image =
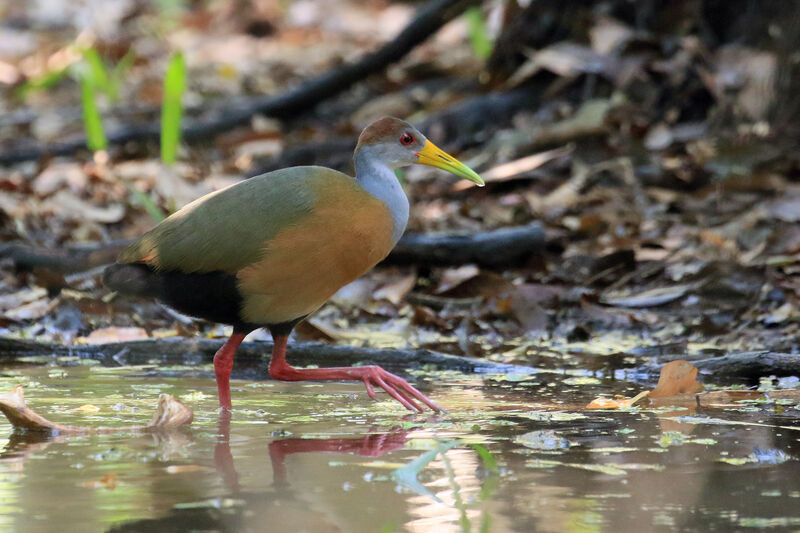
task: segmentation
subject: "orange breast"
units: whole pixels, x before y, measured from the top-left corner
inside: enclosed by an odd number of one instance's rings
[[[244,297],[242,317],[249,322],[257,324],[274,324],[289,321],[313,312],[321,306],[341,287],[359,277],[388,255],[392,247],[393,220],[387,207],[353,182],[337,180],[325,183],[313,212],[303,219],[281,230],[266,244],[262,260],[238,272],[239,288]]]

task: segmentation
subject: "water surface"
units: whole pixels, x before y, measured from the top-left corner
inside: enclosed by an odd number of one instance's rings
[[[0,427],[0,531],[136,531],[483,532],[591,532],[800,530],[800,412],[795,406],[761,402],[728,409],[638,409],[624,412],[586,411],[581,407],[598,394],[636,394],[643,386],[589,377],[579,372],[469,376],[452,372],[416,376],[421,389],[450,411],[443,415],[409,415],[396,402],[370,402],[361,385],[233,381],[234,412],[230,420],[219,419],[211,367],[158,369],[148,366],[109,368],[64,361],[58,363],[19,365],[0,372],[0,390],[24,383],[29,405],[54,421],[87,426],[146,424],[162,391],[178,397],[195,409],[195,422],[186,429],[158,435],[117,434],[47,438],[16,432],[3,420]]]

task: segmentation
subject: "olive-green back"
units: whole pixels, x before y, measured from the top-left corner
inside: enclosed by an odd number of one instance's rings
[[[185,206],[138,239],[121,253],[118,262],[123,263],[145,262],[159,269],[198,272],[224,271],[234,273],[259,260],[269,240],[281,230],[298,222],[313,212],[317,198],[328,180],[349,180],[356,187],[354,178],[328,168],[308,166],[284,169],[257,176],[205,196]]]

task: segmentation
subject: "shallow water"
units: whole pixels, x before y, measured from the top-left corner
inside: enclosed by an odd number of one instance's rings
[[[55,422],[89,426],[143,424],[150,420],[159,392],[173,394],[195,409],[195,421],[189,428],[160,435],[115,434],[48,438],[14,432],[4,419],[0,427],[0,531],[303,531],[316,532],[463,531],[620,532],[673,531],[800,530],[800,411],[795,407],[767,403],[745,404],[735,409],[584,411],[582,406],[599,394],[636,394],[643,386],[588,377],[578,372],[517,376],[428,373],[414,378],[421,388],[450,411],[444,415],[408,415],[396,402],[371,402],[359,384],[317,384],[234,381],[232,420],[220,420],[216,410],[216,391],[210,371],[175,367],[165,374],[149,366],[108,368],[62,360],[59,364],[18,366],[0,370],[0,391],[24,382],[29,405]]]

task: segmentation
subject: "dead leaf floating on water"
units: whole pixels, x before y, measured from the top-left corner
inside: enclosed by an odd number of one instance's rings
[[[107,490],[112,490],[116,488],[117,484],[117,475],[112,473],[111,474],[107,474],[98,480],[88,481],[83,483],[83,487],[90,488],[103,488]]]
[[[586,409],[619,409],[630,408],[639,401],[648,396],[651,393],[648,391],[644,391],[630,399],[621,397],[619,398],[596,398],[586,406]]]
[[[665,364],[662,368],[657,386],[650,394],[650,398],[660,398],[674,396],[681,394],[701,392],[706,388],[696,380],[698,369],[690,362],[683,360],[676,360]]]
[[[652,392],[644,391],[631,398],[596,398],[586,406],[586,409],[620,409],[629,408],[646,397],[658,399],[660,405],[665,405],[663,400],[670,398],[684,398],[688,394],[693,394],[704,390],[704,386],[696,380],[698,369],[690,362],[683,360],[676,360],[665,364],[661,370],[657,386]]]

